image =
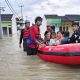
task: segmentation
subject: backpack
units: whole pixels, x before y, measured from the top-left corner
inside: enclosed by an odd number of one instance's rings
[[[29,45],[33,44],[36,45],[36,42],[35,44],[34,39],[33,41],[30,35],[30,30],[28,36],[28,37],[26,41],[26,44]],[[34,30],[34,25],[33,27],[33,32]],[[38,39],[38,37],[35,38]]]

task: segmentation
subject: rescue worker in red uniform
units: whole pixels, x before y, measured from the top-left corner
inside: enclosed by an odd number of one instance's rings
[[[26,20],[25,23],[25,28],[21,30],[21,32],[19,44],[19,45],[21,49],[21,45],[23,39],[23,50],[26,51],[27,51],[26,40],[28,37],[28,35],[30,27],[30,21]]]
[[[42,23],[42,18],[41,17],[37,17],[35,20],[35,24],[30,27],[30,33],[27,40],[28,52],[27,54],[30,55],[36,55],[37,54],[37,50],[39,45],[42,46],[44,45],[40,43],[42,42],[39,42],[40,38],[41,40],[40,33],[40,26]]]

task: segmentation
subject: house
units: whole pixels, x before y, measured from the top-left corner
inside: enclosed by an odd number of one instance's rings
[[[59,30],[60,25],[61,27],[61,18],[59,16],[55,15],[45,15],[45,17],[48,25],[49,23],[53,28],[55,32],[58,32]]]
[[[62,31],[70,31],[68,32],[72,33],[72,29],[71,26],[73,22],[78,22],[80,26],[80,15],[67,15],[63,16],[53,15],[44,15],[44,16],[46,20],[46,24],[50,24],[53,28],[55,32]]]
[[[64,15],[66,16],[62,16],[66,18],[66,20],[62,20],[62,27],[63,31],[69,31],[71,34],[73,32],[71,26],[73,22],[78,22],[80,26],[80,15]]]
[[[12,14],[1,14],[1,20],[0,33],[0,38],[2,38],[6,36],[11,36],[13,34],[17,33],[16,20],[16,16]]]
[[[3,36],[9,35],[8,36],[12,34],[12,20],[13,14],[1,14],[1,25],[3,32]]]

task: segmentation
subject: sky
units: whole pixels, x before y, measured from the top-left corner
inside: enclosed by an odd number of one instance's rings
[[[80,0],[9,0],[10,3],[17,14],[17,16],[20,16],[21,14],[21,8],[18,6],[23,5],[24,5],[23,10],[23,15],[25,19],[28,19],[33,21],[36,16],[42,16],[46,14],[56,14],[60,15],[71,14],[80,14]],[[5,7],[5,11],[1,13],[5,13],[3,14],[7,13],[10,14],[8,13],[12,14],[12,13],[8,7],[5,1],[6,0],[0,0],[0,5]]]

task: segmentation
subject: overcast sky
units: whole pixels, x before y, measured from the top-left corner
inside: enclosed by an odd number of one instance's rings
[[[34,17],[39,16],[43,16],[45,14],[56,14],[60,15],[71,14],[80,14],[80,0],[9,0],[9,1],[14,9],[18,14],[19,17],[20,15],[20,9],[19,5],[22,5],[20,4],[24,5],[23,10],[23,16],[26,17],[26,16],[30,19],[34,19]],[[1,7],[2,6],[6,7],[5,10],[6,11],[1,13],[12,13],[8,7],[5,1],[6,0],[0,0]]]

